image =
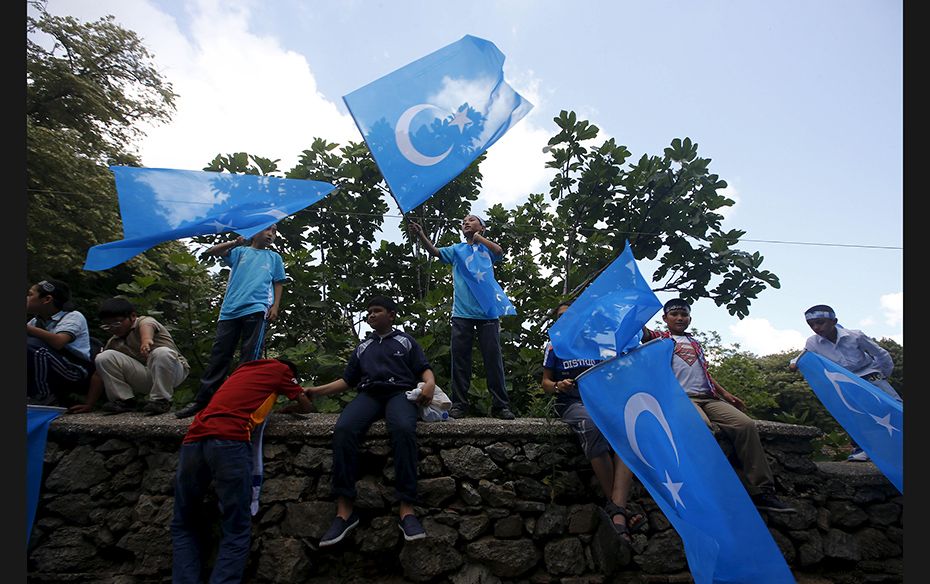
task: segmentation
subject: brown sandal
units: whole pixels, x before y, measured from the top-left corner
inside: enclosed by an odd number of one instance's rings
[[[611,501],[605,505],[605,509],[611,522],[612,526],[619,536],[628,542],[632,542],[632,535],[640,532],[644,530],[647,524],[646,517],[640,513],[636,513],[630,516],[625,507],[616,504]],[[623,524],[615,522],[614,519],[617,515],[621,515],[625,519]]]

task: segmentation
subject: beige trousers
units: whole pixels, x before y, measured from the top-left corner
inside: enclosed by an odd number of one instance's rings
[[[701,416],[712,430],[717,426],[732,443],[736,456],[742,468],[735,470],[751,496],[764,491],[774,492],[774,479],[753,420],[734,406],[717,398],[707,397],[689,396]]]
[[[121,352],[114,350],[101,351],[95,359],[96,370],[103,382],[106,395],[109,401],[131,399],[135,394],[148,395],[150,400],[172,400],[173,390],[185,380],[190,370],[178,359],[178,353],[167,347],[157,347],[150,352],[145,365]]]

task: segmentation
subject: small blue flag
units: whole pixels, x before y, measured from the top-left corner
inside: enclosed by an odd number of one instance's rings
[[[111,166],[114,175],[125,239],[90,247],[84,266],[84,270],[105,270],[121,263],[163,242],[188,237],[234,231],[247,238],[288,216],[317,202],[335,189],[333,184],[316,181],[201,171]]]
[[[459,174],[524,116],[533,107],[504,81],[502,68],[505,57],[493,43],[467,34],[460,40],[425,56],[344,96],[344,100],[402,212],[406,213],[422,203]]]
[[[506,315],[516,315],[516,309],[495,278],[491,258],[486,246],[482,244],[462,244],[454,247],[454,251],[465,268],[462,272],[465,276],[465,281],[468,287],[486,314],[486,318],[491,319]]]
[[[33,524],[37,509],[41,487],[48,426],[56,418],[64,412],[66,408],[46,406],[27,405],[27,470],[27,546],[30,539]]]
[[[592,367],[577,378],[582,399],[594,422],[619,456],[639,479],[681,537],[694,584],[729,583],[778,584],[795,582],[793,576],[770,533],[716,440],[675,377],[670,365],[675,344],[671,339],[657,339]]]
[[[797,366],[816,395],[841,426],[866,453],[878,468],[903,495],[903,404],[872,384],[833,362],[813,352],[805,351],[797,361]]]
[[[627,240],[623,252],[593,281],[552,326],[549,330],[550,339],[557,355],[563,359],[585,359],[604,360],[622,353],[639,345],[643,326],[655,315],[662,305],[640,273]]]

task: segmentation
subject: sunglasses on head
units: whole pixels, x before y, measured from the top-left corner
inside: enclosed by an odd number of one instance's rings
[[[43,290],[48,293],[55,291],[55,286],[51,283],[46,280],[38,282],[37,286]]]

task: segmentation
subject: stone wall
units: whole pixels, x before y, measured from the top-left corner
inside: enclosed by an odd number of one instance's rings
[[[405,543],[397,527],[391,449],[383,422],[375,423],[361,449],[357,507],[362,519],[360,527],[335,546],[321,550],[315,545],[334,517],[335,506],[329,496],[331,461],[330,438],[336,415],[310,414],[299,416],[275,414],[265,431],[265,481],[255,525],[246,582],[450,582],[455,584],[530,583],[690,582],[680,538],[641,484],[635,482],[629,506],[648,515],[649,528],[628,546],[618,540],[599,505],[603,499],[572,432],[562,422],[539,419],[504,421],[481,418],[419,425],[419,491],[423,504],[416,509],[430,536],[422,540]],[[60,417],[50,425],[42,492],[28,552],[29,582],[102,582],[126,584],[170,581],[172,488],[180,442],[189,422],[168,414],[157,417],[88,415]],[[903,498],[871,463],[813,463],[810,441],[821,433],[815,428],[759,421],[759,429],[773,465],[780,495],[798,509],[797,514],[761,514],[799,582],[899,582],[903,580]],[[216,505],[208,501],[207,509],[217,520]],[[219,532],[214,520],[213,542]]]

